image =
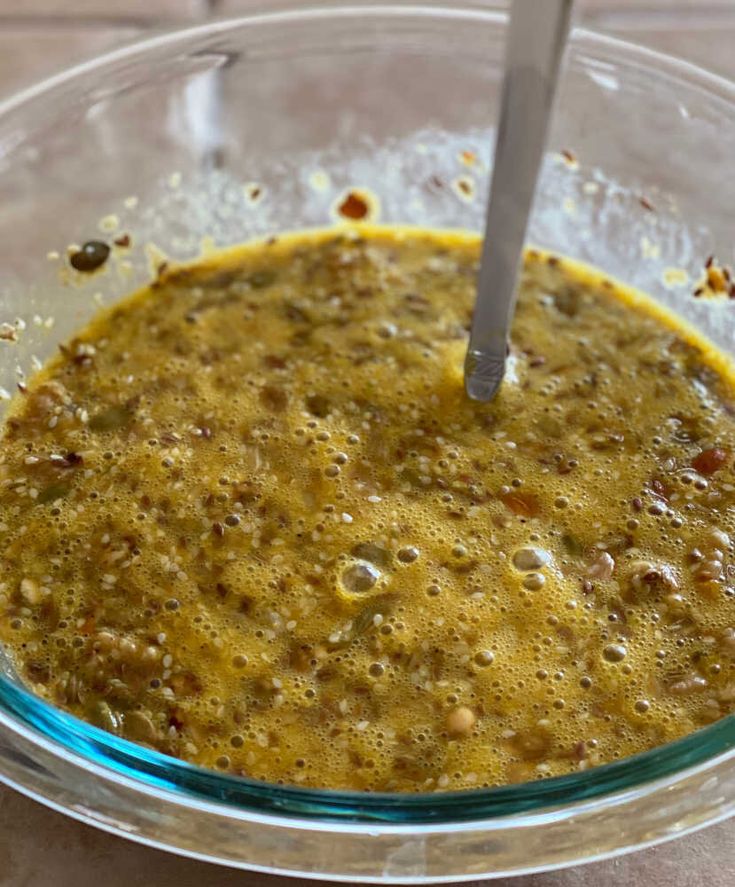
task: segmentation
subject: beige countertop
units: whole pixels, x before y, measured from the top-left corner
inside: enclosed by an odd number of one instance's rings
[[[119,887],[145,883],[157,887],[191,887],[210,884],[219,887],[284,887],[307,882],[229,870],[177,857],[111,836],[51,811],[6,788],[0,786],[0,886],[9,887],[85,887],[93,885]],[[258,5],[257,0],[0,0],[0,98],[80,60],[133,40],[151,30],[191,24],[212,15],[235,15]],[[578,0],[579,16],[584,24],[688,59],[735,80],[735,0]],[[668,887],[729,887],[735,883],[735,851],[730,843],[735,837],[735,821],[729,821],[668,844],[614,860],[547,874],[527,876],[512,880],[513,887],[610,887],[621,884]]]

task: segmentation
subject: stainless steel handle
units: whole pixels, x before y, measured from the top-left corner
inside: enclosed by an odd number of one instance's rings
[[[474,400],[489,401],[498,389],[504,374],[509,330],[513,317],[519,268],[540,165],[544,150],[561,61],[569,28],[572,0],[513,0],[507,45],[500,116],[475,307],[465,367],[465,386],[468,395]]]

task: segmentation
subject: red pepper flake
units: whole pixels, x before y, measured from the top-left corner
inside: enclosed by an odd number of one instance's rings
[[[639,497],[634,497],[631,501],[631,505],[634,511],[641,511],[643,507],[643,500]]]
[[[131,245],[131,238],[129,234],[125,233],[114,239],[114,244],[119,247],[124,248],[129,248]]]
[[[560,152],[561,156],[568,162],[572,164],[577,162],[577,159],[575,155],[571,150],[567,149],[562,149]]]
[[[87,616],[82,625],[77,628],[77,633],[84,635],[88,635],[92,633],[95,629],[96,625],[96,618],[92,615]]]
[[[709,269],[712,265],[714,261],[714,255],[710,254],[705,261],[704,265],[705,269]]]
[[[714,447],[700,452],[692,461],[692,467],[699,473],[705,475],[710,475],[721,469],[727,461],[729,456],[727,451],[718,447]]]
[[[369,206],[364,197],[351,190],[337,207],[339,214],[346,218],[354,220],[360,220],[365,218],[369,212]]]
[[[730,299],[735,299],[735,282],[734,282],[732,283],[731,283],[729,288],[728,295]]]
[[[475,164],[477,158],[475,152],[471,150],[463,150],[460,156],[462,162],[466,165],[470,166]]]
[[[540,513],[541,509],[538,497],[534,493],[513,490],[507,493],[501,494],[500,498],[507,508],[520,517],[530,518],[535,517]]]
[[[222,538],[225,534],[225,530],[224,525],[218,522],[214,522],[212,526],[212,530],[214,534],[218,537]]]
[[[642,207],[648,211],[655,212],[655,208],[651,202],[644,196],[639,196],[639,202]]]
[[[700,286],[696,288],[693,292],[693,296],[696,298],[701,297],[704,291],[704,288]]]
[[[657,478],[653,478],[650,485],[652,490],[657,497],[664,500],[664,501],[668,501],[667,490],[664,484]]]

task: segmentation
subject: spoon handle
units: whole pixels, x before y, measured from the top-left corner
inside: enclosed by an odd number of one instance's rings
[[[465,388],[471,399],[489,402],[498,388],[504,375],[508,335],[513,316],[519,267],[540,165],[544,150],[561,60],[569,27],[572,0],[513,0],[506,52],[500,116],[478,283],[477,297],[465,367]]]

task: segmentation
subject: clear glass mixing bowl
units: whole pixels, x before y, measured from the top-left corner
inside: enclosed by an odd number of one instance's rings
[[[354,185],[371,190],[380,200],[380,221],[480,229],[491,131],[496,116],[505,19],[482,3],[325,5],[297,9],[264,0],[262,13],[151,39],[67,72],[0,105],[0,319],[18,327],[18,343],[0,341],[0,382],[5,394],[100,304],[116,299],[147,278],[160,249],[176,260],[198,255],[204,236],[220,246],[285,229],[330,224],[340,194]],[[8,784],[50,806],[102,828],[178,852],[242,867],[366,882],[452,880],[552,868],[648,845],[720,819],[735,808],[735,719],[728,718],[674,744],[576,775],[489,790],[405,796],[327,792],[269,785],[198,769],[106,734],[47,705],[23,689],[7,663],[0,681],[0,775]],[[735,203],[735,87],[682,62],[579,30],[573,36],[530,238],[538,244],[587,260],[678,309],[726,349],[734,350],[735,302],[701,304],[690,296],[707,254],[732,263],[732,214]],[[118,250],[105,274],[80,282],[69,278],[66,245],[130,234],[132,247]]]

